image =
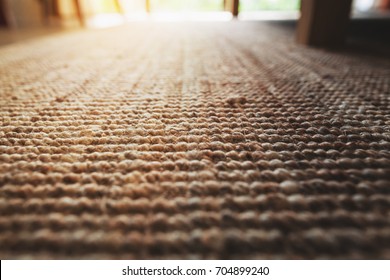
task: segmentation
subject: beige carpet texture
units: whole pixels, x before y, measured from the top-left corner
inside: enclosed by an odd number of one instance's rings
[[[5,259],[319,259],[390,259],[390,59],[354,53],[308,48],[294,43],[294,34],[272,24],[233,21],[216,23],[133,23],[126,26],[100,30],[88,30],[57,34],[0,47],[0,258]]]

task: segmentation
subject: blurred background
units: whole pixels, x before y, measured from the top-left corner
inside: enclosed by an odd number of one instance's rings
[[[0,0],[0,26],[4,28],[26,28],[47,26],[52,27],[106,27],[134,20],[231,20],[230,0]],[[238,18],[242,20],[250,20],[295,19],[299,17],[300,0],[240,0],[239,5],[239,13]],[[389,0],[354,0],[354,17],[383,17],[389,15]]]
[[[235,11],[234,4],[235,0],[0,0],[0,45],[8,44],[14,42],[49,33],[78,28],[105,28],[134,21],[222,21],[227,21],[235,18],[239,20],[264,20],[289,21],[295,24],[300,15],[300,0],[239,0]],[[352,19],[366,20],[364,24],[358,23],[355,31],[366,30],[366,35],[370,36],[380,30],[380,37],[386,31],[390,17],[390,0],[353,0]],[[384,19],[387,23],[383,24]]]

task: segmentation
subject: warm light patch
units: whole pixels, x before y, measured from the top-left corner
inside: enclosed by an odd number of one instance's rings
[[[106,28],[122,24],[125,22],[125,17],[119,14],[115,13],[110,13],[112,14],[98,14],[88,19],[86,24],[88,27],[95,28]]]

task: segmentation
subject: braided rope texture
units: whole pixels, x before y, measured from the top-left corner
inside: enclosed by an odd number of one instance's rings
[[[235,21],[223,23],[134,23],[123,27],[58,34],[0,48],[0,258],[151,259],[236,259],[309,259],[328,258],[333,259],[390,258],[390,59],[366,55],[306,48],[295,44],[292,33],[271,24]]]

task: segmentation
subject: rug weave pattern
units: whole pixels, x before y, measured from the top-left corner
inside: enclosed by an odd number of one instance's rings
[[[138,24],[106,30],[81,31],[3,47],[0,53],[0,258],[390,258],[390,60],[304,48],[293,43],[292,34],[267,24],[231,22],[207,24]]]

